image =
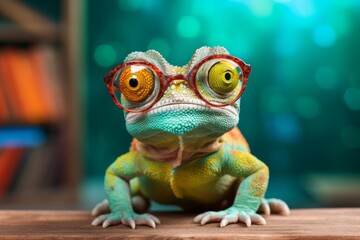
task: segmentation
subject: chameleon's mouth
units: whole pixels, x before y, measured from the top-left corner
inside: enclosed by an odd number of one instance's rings
[[[239,114],[237,109],[233,106],[217,107],[212,107],[208,105],[204,102],[200,100],[196,99],[174,99],[168,100],[160,101],[153,106],[148,112],[144,113],[127,113],[126,118],[126,123],[131,123],[136,121],[146,116],[168,112],[175,111],[180,111],[193,110],[201,112],[201,111],[210,112],[214,114],[224,115],[224,114],[228,115],[233,118],[238,118]]]

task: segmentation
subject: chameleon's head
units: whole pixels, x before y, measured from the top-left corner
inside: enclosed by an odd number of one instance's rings
[[[125,110],[126,127],[129,133],[140,141],[149,144],[166,146],[172,142],[177,142],[180,135],[189,142],[198,141],[205,138],[210,139],[216,138],[235,127],[239,122],[240,97],[245,88],[248,75],[251,71],[250,66],[238,59],[229,55],[226,49],[221,47],[208,48],[204,47],[197,50],[187,65],[180,67],[170,65],[158,52],[151,50],[144,52],[133,52],[126,57],[124,63],[114,68],[105,79],[115,102],[118,106]]]

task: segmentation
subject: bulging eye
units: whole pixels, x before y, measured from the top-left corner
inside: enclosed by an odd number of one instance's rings
[[[243,84],[243,79],[244,81],[242,70],[239,65],[234,61],[230,59],[224,58],[215,58],[207,61],[202,64],[198,69],[195,76],[195,82],[198,92],[203,99],[215,105],[219,105],[220,106],[232,103],[240,97]]]
[[[212,90],[218,94],[223,95],[231,93],[237,86],[239,81],[240,70],[238,66],[232,62],[231,62],[227,60],[222,60],[213,64],[208,71],[208,75],[207,78],[209,86]]]
[[[120,73],[118,77],[119,83],[119,89],[123,96],[129,101],[136,103],[142,102],[146,100],[152,93],[155,85],[155,76],[153,72],[148,67],[137,65],[133,65],[135,66],[130,66],[123,69]]]

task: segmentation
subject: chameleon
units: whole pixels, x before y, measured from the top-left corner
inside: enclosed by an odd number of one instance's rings
[[[123,63],[113,68],[104,78],[106,84],[115,104],[124,111],[126,129],[134,138],[128,152],[118,157],[106,170],[104,181],[106,199],[95,206],[92,211],[94,218],[92,225],[106,227],[122,224],[134,229],[139,225],[145,225],[154,228],[161,222],[157,217],[147,212],[152,201],[164,204],[176,205],[186,211],[204,212],[194,217],[194,222],[203,225],[212,222],[217,222],[221,228],[233,223],[243,223],[248,227],[252,224],[266,225],[264,216],[273,213],[285,215],[291,214],[288,205],[280,199],[264,199],[269,179],[269,170],[266,164],[251,154],[248,143],[238,128],[241,96],[246,86],[251,67],[240,59],[232,56],[225,48],[220,47],[202,47],[196,50],[189,62],[181,67],[171,65],[155,49],[144,52],[132,52],[125,59]]]

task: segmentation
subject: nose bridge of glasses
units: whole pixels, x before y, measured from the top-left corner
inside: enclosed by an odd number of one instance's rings
[[[184,86],[190,87],[189,81],[187,77],[187,75],[181,74],[175,74],[177,75],[172,75],[166,76],[164,84],[165,89],[164,90],[168,88],[173,88],[182,85],[186,85]]]
[[[169,85],[174,81],[179,80],[188,81],[187,78],[187,76],[183,74],[177,74],[175,75],[171,75],[167,77],[167,85]]]

